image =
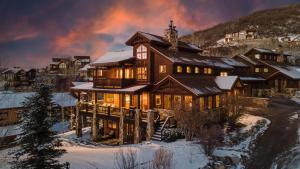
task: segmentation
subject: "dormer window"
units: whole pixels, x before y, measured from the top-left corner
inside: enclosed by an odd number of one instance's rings
[[[260,54],[255,54],[255,59],[260,59]]]
[[[140,45],[137,49],[136,51],[137,55],[137,59],[138,59],[142,60],[147,59],[147,49],[144,45]]]

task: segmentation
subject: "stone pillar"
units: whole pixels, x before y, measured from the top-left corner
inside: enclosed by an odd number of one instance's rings
[[[122,144],[120,145],[124,144],[124,120],[125,112],[124,108],[121,108],[120,116],[119,125],[119,144]]]
[[[82,116],[79,109],[80,107],[80,106],[78,103],[76,106],[76,133],[77,137],[81,137],[82,135]]]
[[[138,144],[140,141],[140,132],[141,134],[140,129],[140,120],[141,114],[140,109],[136,109],[135,112],[135,119],[134,134],[134,144]]]
[[[154,131],[154,111],[152,110],[148,110],[147,113],[147,135],[146,140],[149,141],[150,141],[153,135]]]
[[[100,140],[99,133],[99,122],[97,118],[97,107],[95,103],[93,111],[92,124],[92,135],[93,141],[97,142],[98,141]]]

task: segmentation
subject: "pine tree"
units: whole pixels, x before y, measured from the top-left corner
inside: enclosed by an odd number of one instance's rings
[[[65,164],[60,164],[57,158],[61,156],[66,151],[58,147],[62,146],[61,142],[55,134],[57,134],[49,129],[54,125],[54,119],[51,115],[51,87],[44,85],[40,85],[35,88],[35,94],[24,102],[24,107],[29,108],[23,112],[23,116],[21,122],[22,134],[18,137],[17,142],[20,146],[14,153],[15,160],[12,164],[12,168],[17,169],[21,168],[32,169],[62,169]]]

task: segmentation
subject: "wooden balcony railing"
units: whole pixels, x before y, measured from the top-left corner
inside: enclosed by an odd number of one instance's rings
[[[97,88],[123,88],[129,86],[134,85],[136,81],[135,79],[115,79],[99,77],[94,77],[94,87]]]

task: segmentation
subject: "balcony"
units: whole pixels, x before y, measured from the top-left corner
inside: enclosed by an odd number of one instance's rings
[[[134,85],[136,83],[136,79],[114,79],[102,77],[94,77],[94,87],[97,88],[122,88]]]

